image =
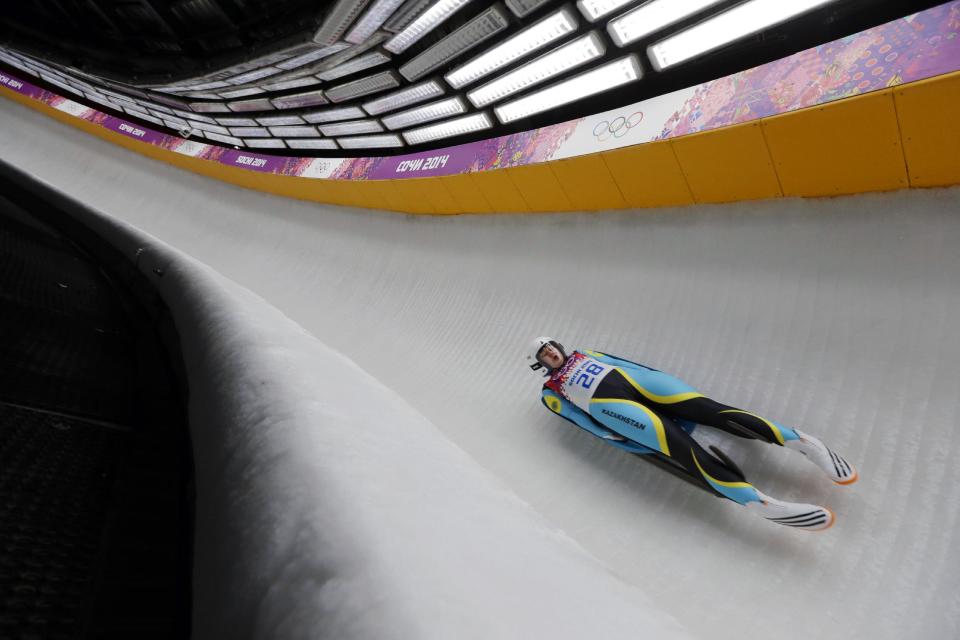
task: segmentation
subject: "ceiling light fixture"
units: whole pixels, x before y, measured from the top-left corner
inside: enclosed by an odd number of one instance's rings
[[[270,127],[269,129],[271,134],[276,137],[289,137],[291,138],[304,137],[308,138],[317,136],[316,128],[312,126],[282,126],[278,127]]]
[[[228,130],[231,135],[243,138],[253,138],[272,137],[268,129],[264,127],[233,127]]]
[[[407,0],[404,4],[383,26],[384,30],[394,33],[398,33],[402,31],[431,5],[436,0]]]
[[[478,113],[407,131],[402,134],[407,142],[412,145],[424,143],[439,139],[475,132],[490,128],[492,124],[488,115],[484,112]]]
[[[304,124],[304,120],[298,116],[294,115],[283,115],[281,116],[271,116],[256,119],[259,124],[265,126],[272,126],[295,125]]]
[[[467,5],[472,0],[438,0],[404,29],[384,44],[385,48],[395,54],[401,53],[449,18],[460,9]]]
[[[387,128],[393,130],[408,127],[412,125],[424,123],[455,115],[466,113],[466,106],[460,97],[453,97],[384,117],[382,121]]]
[[[221,125],[230,127],[231,126],[239,127],[250,126],[257,126],[257,120],[246,118],[216,118],[217,123]]]
[[[444,94],[444,90],[438,81],[430,80],[381,97],[362,104],[363,109],[370,115],[376,115],[421,102]]]
[[[350,46],[347,42],[338,42],[329,46],[323,47],[295,57],[275,65],[279,68],[287,70],[292,70],[317,61],[346,49]]]
[[[249,87],[249,88],[227,91],[225,91],[218,93],[219,97],[227,99],[231,99],[250,96],[265,93],[265,90],[258,87]]]
[[[635,55],[631,54],[600,66],[495,108],[496,117],[504,124],[594,95],[598,94],[640,79],[642,75],[638,59]]]
[[[776,25],[811,10],[827,4],[836,0],[793,0],[787,3],[780,0],[751,0],[652,45],[648,50],[648,54],[655,68],[659,71],[680,63],[739,39]]]
[[[603,56],[605,52],[604,41],[597,32],[591,32],[536,59],[467,93],[468,98],[474,106],[481,107],[498,101],[508,96],[536,85]]]
[[[365,77],[354,81],[335,86],[327,90],[327,95],[331,101],[337,103],[393,88],[399,86],[399,81],[392,71],[387,71]]]
[[[372,136],[365,136],[337,138],[336,141],[342,148],[347,149],[382,148],[404,146],[398,135],[374,135]]]
[[[455,88],[461,88],[516,60],[542,48],[576,30],[578,21],[574,13],[566,7],[555,12],[506,40],[501,44],[487,51],[444,76],[447,82]]]
[[[348,62],[317,74],[317,77],[322,80],[329,81],[380,65],[390,61],[390,56],[379,51],[375,51],[355,58]]]
[[[246,145],[251,148],[286,148],[286,146],[282,140],[276,139],[252,139],[246,141]]]
[[[506,0],[506,5],[518,18],[522,18],[551,1],[549,0]]]
[[[226,104],[219,102],[195,102],[188,105],[194,111],[202,113],[225,113],[230,111]],[[157,106],[151,105],[152,108],[158,108]]]
[[[334,150],[338,148],[336,143],[332,140],[324,139],[291,139],[285,141],[290,148],[299,149],[313,149]]]
[[[370,36],[377,31],[386,20],[391,17],[404,0],[376,0],[373,4],[356,23],[344,39],[351,44],[359,44],[363,42]]]
[[[578,0],[577,6],[580,11],[589,21],[594,22],[603,17],[608,15],[625,6],[636,2],[636,0]]]
[[[225,136],[211,132],[203,132],[203,136],[208,139],[239,147],[245,146],[244,141],[238,138],[229,136]]]
[[[278,97],[269,100],[277,109],[291,109],[312,107],[328,103],[328,98],[321,89]]]
[[[319,84],[318,79],[311,76],[296,78],[285,80],[262,85],[264,89],[271,92],[300,88]]]
[[[313,123],[322,123],[361,118],[367,115],[358,107],[341,107],[335,108],[303,114],[303,118],[306,122]]]
[[[451,61],[508,27],[508,18],[495,5],[480,13],[474,18],[399,68],[399,72],[409,81],[417,80],[439,67],[447,65]]]
[[[316,43],[328,46],[335,44],[354,21],[360,14],[370,0],[339,0],[325,17],[323,22],[313,38]]]
[[[371,133],[379,133],[383,131],[383,127],[375,120],[358,120],[333,124],[321,125],[320,129],[324,135],[330,137]]]
[[[255,111],[274,110],[270,100],[264,98],[262,99],[257,99],[241,101],[237,101],[228,103],[228,107],[235,112],[248,112]]]
[[[257,69],[227,78],[225,81],[232,85],[240,85],[259,80],[281,73],[283,70],[275,67],[266,67]],[[203,90],[193,86],[190,90]]]
[[[609,22],[607,28],[610,35],[616,45],[622,47],[638,40],[648,35],[717,4],[723,0],[653,0]]]

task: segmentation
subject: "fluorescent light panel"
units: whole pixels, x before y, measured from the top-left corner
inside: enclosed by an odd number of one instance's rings
[[[196,85],[190,88],[193,91],[201,91],[214,90],[230,86],[230,83],[223,81],[215,81]]]
[[[447,65],[449,61],[456,58],[508,27],[508,19],[496,6],[492,6],[399,68],[399,72],[409,81],[417,80],[439,67]]]
[[[323,123],[362,118],[367,115],[358,107],[342,107],[340,108],[334,108],[305,114],[302,116],[305,121],[311,123]]]
[[[600,66],[495,108],[498,119],[504,124],[606,91],[640,79],[641,73],[639,62],[635,55],[631,54]]]
[[[605,52],[604,42],[597,32],[593,32],[576,39],[502,76],[467,93],[468,98],[474,106],[481,107],[500,100],[515,93],[522,91],[603,56]]]
[[[245,138],[264,137],[272,137],[268,129],[264,127],[233,127],[229,129],[229,133],[234,136]]]
[[[238,101],[228,103],[228,107],[235,112],[245,112],[269,110],[273,110],[273,107],[269,99],[255,99],[254,100]]]
[[[225,81],[232,85],[239,85],[254,82],[280,73],[284,70],[274,67],[265,67],[227,78]],[[196,90],[196,86],[191,88]]]
[[[577,27],[577,18],[569,9],[565,8],[555,12],[508,39],[501,44],[487,51],[464,65],[445,75],[447,82],[456,88],[461,88],[487,75],[492,72],[552,43],[575,31]]]
[[[345,38],[346,42],[354,44],[359,44],[363,42],[380,28],[380,27],[400,6],[405,0],[376,0],[356,23]]]
[[[355,121],[324,125],[320,125],[320,129],[324,135],[332,137],[339,136],[382,132],[384,128],[375,120],[361,120]]]
[[[786,2],[779,0],[752,0],[733,8],[655,44],[648,49],[648,54],[657,71],[680,63],[739,39],[788,20],[801,14],[836,0],[793,0]]]
[[[449,18],[460,9],[467,5],[471,0],[438,0],[400,32],[388,41],[383,47],[395,54],[401,53]]]
[[[216,118],[217,123],[221,125],[230,127],[231,126],[241,127],[246,126],[257,126],[257,120],[246,118]]]
[[[163,127],[163,123],[162,119],[149,115],[137,114],[129,110],[128,111],[129,114],[144,120]]]
[[[311,126],[282,126],[280,127],[270,127],[270,133],[276,137],[288,137],[292,138],[303,137],[316,137],[318,134],[316,128]]]
[[[230,131],[225,127],[199,122],[190,122],[189,125],[195,129],[216,133],[223,135],[229,135]]]
[[[177,121],[166,119],[164,119],[164,125],[167,127],[176,131],[192,130],[190,124],[185,121]]]
[[[613,41],[617,46],[622,47],[638,40],[648,35],[717,4],[724,0],[653,0],[609,22],[607,28]]]
[[[380,65],[390,61],[390,56],[378,51],[375,51],[355,58],[348,62],[328,70],[322,72],[316,75],[322,80],[329,81]]]
[[[399,81],[391,71],[387,71],[333,87],[327,90],[327,95],[331,101],[337,103],[393,88],[399,86]]]
[[[204,132],[203,135],[208,139],[228,144],[239,147],[245,146],[243,141],[236,137],[226,136],[210,132]]]
[[[404,146],[398,135],[379,135],[337,138],[336,141],[342,148],[347,149],[380,148]]]
[[[483,130],[492,126],[489,116],[484,111],[440,123],[403,132],[404,137],[408,144],[412,145]]]
[[[408,0],[404,4],[383,26],[384,30],[394,33],[398,33],[402,31],[430,6],[436,0]]]
[[[317,43],[328,46],[336,43],[348,28],[360,14],[367,4],[369,0],[339,0],[332,10],[328,13],[313,39]]]
[[[506,0],[506,4],[513,14],[520,18],[524,17],[541,7],[550,2],[552,0]]]
[[[599,19],[612,13],[623,7],[636,2],[636,0],[578,0],[577,6],[581,13],[591,22],[595,22]]]
[[[296,78],[263,85],[263,88],[268,91],[280,91],[305,87],[319,84],[318,79],[311,76]]]
[[[257,87],[250,87],[241,89],[219,92],[218,94],[221,98],[232,99],[251,96],[265,93],[264,89]]]
[[[295,57],[275,65],[279,68],[289,70],[296,69],[334,54],[349,47],[349,44],[342,42],[338,42],[329,46],[323,47]]]
[[[444,94],[444,90],[438,81],[430,80],[381,97],[362,104],[363,109],[370,115],[376,115],[421,102]]]
[[[209,116],[203,115],[198,114],[190,112],[182,112],[178,114],[188,119],[207,123],[212,124],[217,124],[215,119]]]
[[[194,99],[218,100],[222,97],[219,94],[210,92],[192,92],[183,95],[186,97]]]
[[[405,111],[383,118],[383,123],[389,129],[394,130],[432,121],[466,112],[466,107],[461,98],[457,97],[450,98]]]
[[[282,140],[270,138],[272,139],[251,139],[245,141],[247,146],[251,148],[286,148],[285,144]]]
[[[282,116],[272,116],[255,119],[260,125],[269,126],[296,125],[304,124],[304,120],[298,116],[294,115],[286,115]]]
[[[297,93],[274,98],[270,101],[277,109],[291,109],[312,107],[328,103],[328,97],[324,95],[323,91],[318,89],[313,91]]]
[[[338,148],[336,143],[332,140],[322,139],[291,139],[285,141],[288,146],[293,149],[313,149],[334,150]]]

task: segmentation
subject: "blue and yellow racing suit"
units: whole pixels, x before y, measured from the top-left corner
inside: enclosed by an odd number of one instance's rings
[[[666,456],[684,468],[687,473],[713,492],[742,504],[760,499],[755,489],[734,469],[705,449],[689,435],[697,424],[712,426],[741,437],[760,439],[779,445],[799,437],[794,430],[746,411],[725,405],[708,398],[683,381],[652,368],[598,352],[585,350],[572,352],[561,367],[551,371],[542,391],[542,402],[552,411],[612,445],[634,453]]]

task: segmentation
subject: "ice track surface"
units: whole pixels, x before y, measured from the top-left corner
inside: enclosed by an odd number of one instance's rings
[[[960,638],[960,438],[957,427],[960,380],[960,189],[934,190],[823,200],[785,200],[667,210],[584,215],[426,218],[353,210],[276,198],[202,178],[128,152],[0,100],[0,156],[72,195],[185,251],[258,294],[398,392],[476,460],[622,578],[638,586],[696,637],[735,640],[745,638]],[[860,467],[861,480],[851,487],[837,487],[794,451],[723,437],[724,447],[758,487],[777,498],[822,504],[836,511],[837,525],[816,535],[767,523],[592,438],[541,408],[537,380],[523,365],[522,352],[531,336],[553,334],[569,347],[582,346],[631,357],[684,378],[709,396],[815,434]]]

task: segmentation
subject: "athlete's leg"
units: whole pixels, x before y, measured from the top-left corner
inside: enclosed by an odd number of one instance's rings
[[[618,372],[610,373],[599,385],[590,405],[590,415],[608,428],[663,455],[679,465],[693,478],[710,491],[745,506],[762,517],[782,525],[811,530],[821,530],[833,525],[833,514],[829,510],[815,505],[783,502],[767,496],[748,483],[740,473],[706,450],[675,422],[643,404]]]
[[[749,412],[725,405],[708,398],[683,381],[659,371],[645,368],[623,368],[618,371],[643,401],[668,416],[718,428],[741,437],[758,439],[779,444],[798,438],[795,431]]]
[[[669,406],[667,412],[660,408],[664,413],[701,424],[715,427],[742,437],[757,438],[798,451],[814,463],[835,482],[839,484],[851,484],[858,479],[857,471],[847,460],[827,447],[818,439],[797,429],[793,429],[746,411],[725,405],[705,397],[697,397]]]
[[[591,402],[590,415],[606,427],[671,459],[709,490],[741,504],[761,500],[759,493],[737,472],[704,448],[671,419],[661,415],[633,399],[618,397],[599,397],[599,392]]]
[[[661,408],[666,413],[701,424],[718,428],[734,435],[747,438],[758,439],[783,446],[786,442],[800,438],[795,430],[747,411],[723,404],[704,396],[700,396]]]
[[[799,451],[818,466],[837,484],[851,484],[857,480],[858,474],[854,467],[841,456],[828,448],[818,438],[747,411],[723,404],[704,396],[682,381],[659,371],[630,368],[617,371],[644,402],[666,416],[714,427],[740,437],[758,439]]]

